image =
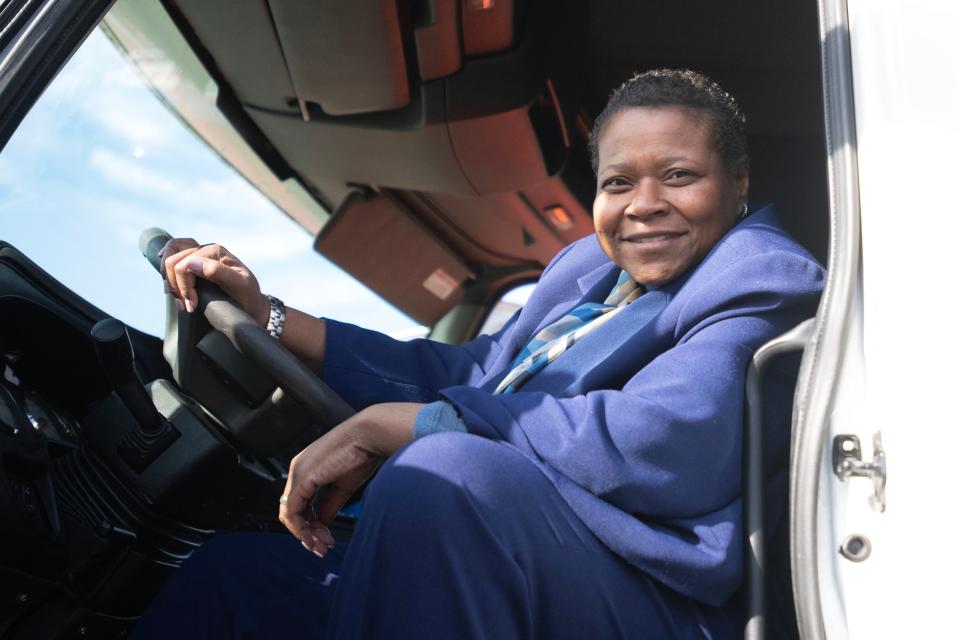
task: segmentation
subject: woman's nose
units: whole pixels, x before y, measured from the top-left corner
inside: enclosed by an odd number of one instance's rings
[[[665,213],[667,209],[667,204],[663,197],[661,186],[656,180],[645,179],[636,184],[629,204],[624,212],[628,216],[643,218],[659,215]]]

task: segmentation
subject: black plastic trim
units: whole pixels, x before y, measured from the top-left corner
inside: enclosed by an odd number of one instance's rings
[[[40,0],[12,0],[5,3],[0,9],[0,51],[4,50],[10,43],[32,14],[36,6],[40,4]]]
[[[4,146],[27,113],[57,73],[113,4],[113,0],[47,0],[46,2],[33,4],[28,18],[22,14],[18,16],[20,26],[15,35],[8,33],[9,43],[0,53],[0,150]]]

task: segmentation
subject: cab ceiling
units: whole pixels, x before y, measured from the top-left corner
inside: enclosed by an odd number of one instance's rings
[[[789,0],[663,2],[659,1],[385,0],[166,0],[167,9],[220,84],[224,110],[279,174],[294,175],[331,210],[359,186],[390,193],[393,201],[435,231],[467,264],[545,264],[561,246],[592,231],[589,209],[594,183],[585,150],[585,134],[612,89],[636,71],[663,66],[696,68],[713,77],[738,98],[748,115],[753,161],[752,199],[786,201],[787,216],[802,221],[793,230],[819,252],[826,250],[822,232],[801,219],[805,212],[825,205],[816,3]],[[570,224],[560,225],[546,213],[557,205],[563,206]]]

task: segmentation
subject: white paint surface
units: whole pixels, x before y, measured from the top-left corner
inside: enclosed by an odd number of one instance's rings
[[[960,450],[960,291],[960,70],[960,3],[930,0],[849,0],[863,228],[861,329],[852,331],[830,427],[831,434],[854,433],[861,438],[867,458],[872,455],[871,433],[881,430],[888,463],[887,510],[882,515],[869,507],[870,483],[863,478],[841,483],[831,474],[822,502],[835,510],[829,539],[822,537],[821,575],[829,638],[960,638],[956,614],[960,561],[951,541],[957,529],[958,454]],[[870,559],[859,565],[841,559],[836,551],[845,535],[856,532],[868,535],[874,549]]]

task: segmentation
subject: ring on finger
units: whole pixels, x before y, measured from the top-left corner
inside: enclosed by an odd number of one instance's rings
[[[279,504],[282,505],[286,505],[288,500],[288,496],[286,495],[281,495],[279,499]]]

